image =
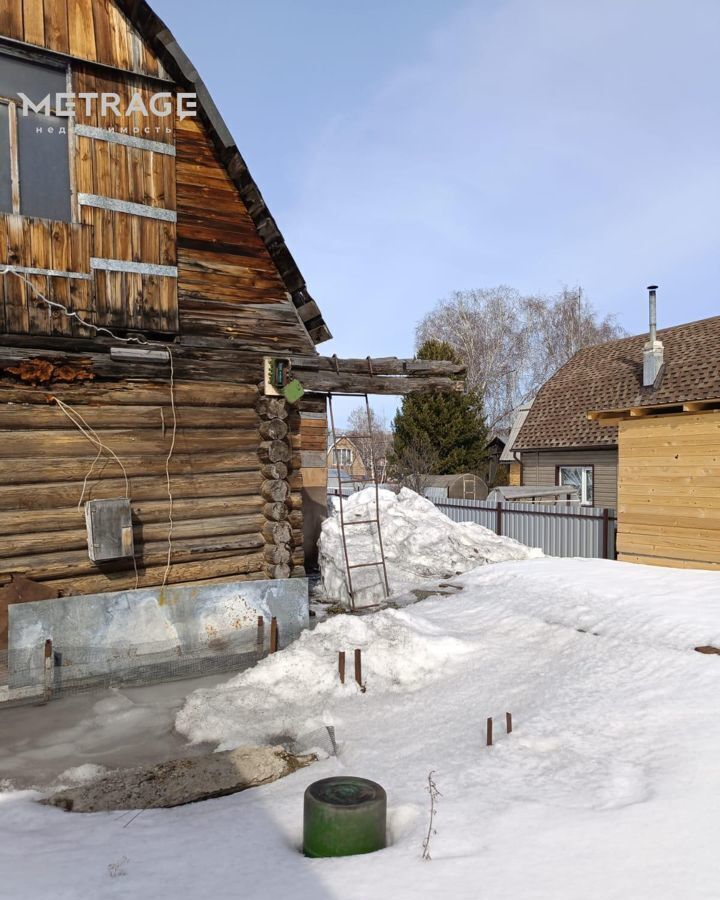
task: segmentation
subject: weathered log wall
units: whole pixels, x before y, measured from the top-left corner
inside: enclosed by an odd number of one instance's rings
[[[0,385],[0,583],[6,583],[13,572],[53,585],[66,595],[134,587],[135,579],[131,560],[99,566],[89,561],[83,511],[76,506],[97,451],[51,399],[57,396],[79,413],[121,460],[128,474],[140,586],[155,586],[162,583],[167,547],[169,505],[164,464],[173,437],[169,384],[143,382],[132,385],[54,385],[51,389]],[[302,522],[288,507],[297,511],[297,481],[277,480],[287,486],[287,504],[263,487],[266,481],[259,458],[261,443],[257,388],[230,384],[176,383],[175,391],[178,426],[175,449],[170,466],[175,522],[169,583],[267,577],[271,563],[266,548],[278,546],[277,532],[268,527],[267,507],[277,508],[277,521],[288,521],[292,529]],[[126,495],[121,467],[105,455],[95,466],[87,484],[85,499],[114,498]]]

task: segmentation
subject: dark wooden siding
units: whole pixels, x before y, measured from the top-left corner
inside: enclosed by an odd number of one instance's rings
[[[2,0],[0,7],[0,34],[33,45],[87,60],[155,77],[166,77],[164,70],[156,56],[131,25],[125,16],[111,0]]]

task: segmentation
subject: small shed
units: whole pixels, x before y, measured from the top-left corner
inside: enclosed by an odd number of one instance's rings
[[[428,480],[424,494],[430,499],[450,499],[485,500],[488,495],[488,486],[479,476],[471,473],[431,476]]]

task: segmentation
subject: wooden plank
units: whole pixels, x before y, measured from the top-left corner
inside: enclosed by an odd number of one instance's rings
[[[664,567],[670,567],[683,569],[720,570],[720,563],[693,561],[668,557],[656,557],[648,555],[623,553],[618,555],[619,561],[630,562],[640,564]]]
[[[97,60],[94,32],[94,19],[93,0],[67,0],[70,54],[82,59]]]
[[[16,40],[24,41],[23,14],[23,0],[4,0],[0,5],[0,34]]]
[[[23,0],[24,37],[26,42],[40,46],[45,46],[45,34],[44,19],[43,0]]]

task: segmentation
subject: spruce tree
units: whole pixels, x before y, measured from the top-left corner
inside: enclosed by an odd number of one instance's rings
[[[403,398],[402,404],[394,419],[393,454],[396,468],[401,471],[411,465],[417,468],[420,456],[424,460],[427,471],[436,474],[458,474],[466,472],[479,472],[482,468],[487,440],[487,432],[483,418],[482,399],[475,392],[463,393],[412,394]],[[421,347],[417,355],[419,359],[457,361],[457,357],[449,343],[429,339]]]

